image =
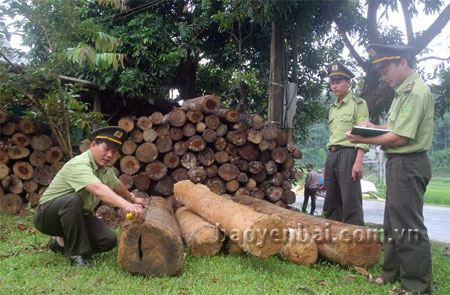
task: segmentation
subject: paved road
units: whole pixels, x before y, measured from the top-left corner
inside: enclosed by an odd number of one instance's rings
[[[424,208],[424,214],[425,224],[428,230],[429,239],[442,242],[450,243],[450,207],[444,207],[425,205]],[[384,207],[385,202],[369,200],[363,200],[363,206],[365,222],[369,222],[383,225]],[[316,203],[316,215],[322,212],[324,199],[318,196]],[[294,205],[298,208],[301,208],[303,200],[303,195],[297,195],[297,199]],[[309,211],[309,204],[308,205],[308,213]]]

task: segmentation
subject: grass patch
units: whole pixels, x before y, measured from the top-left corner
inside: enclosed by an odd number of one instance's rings
[[[48,237],[34,230],[32,226],[32,213],[28,217],[0,215],[0,294],[14,295],[19,294],[62,294],[66,295],[79,294],[130,294],[134,295],[145,294],[177,294],[182,295],[197,294],[319,294],[347,295],[352,294],[386,294],[394,288],[399,288],[399,284],[379,286],[368,283],[365,277],[356,273],[352,268],[344,267],[324,261],[320,261],[312,267],[299,266],[275,257],[261,259],[249,256],[239,257],[223,254],[208,258],[199,258],[187,256],[183,269],[178,276],[157,278],[132,275],[117,266],[117,249],[94,257],[95,269],[81,269],[71,267],[65,257],[50,252],[47,248]],[[450,259],[444,255],[444,244],[433,243],[432,247],[435,294],[450,294],[450,285],[448,281],[450,274]],[[380,263],[368,270],[372,276],[379,276],[381,269]]]

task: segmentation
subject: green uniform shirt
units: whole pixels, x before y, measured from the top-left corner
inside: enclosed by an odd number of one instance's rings
[[[71,193],[76,192],[79,194],[83,201],[83,207],[86,213],[93,212],[95,208],[101,200],[93,194],[87,191],[85,187],[90,184],[96,182],[101,182],[114,190],[120,183],[111,167],[99,167],[92,157],[90,150],[89,150],[77,156],[68,161],[58,173],[52,181],[47,189],[39,200],[39,204],[45,203],[57,197]]]
[[[366,102],[362,99],[350,93],[348,93],[346,97],[339,103],[338,99],[332,104],[330,105],[329,114],[329,141],[327,145],[327,148],[331,146],[336,145],[351,147],[360,148],[367,152],[368,149],[368,144],[354,144],[347,140],[346,136],[346,132],[351,130],[355,126],[365,122],[368,117],[368,110]]]
[[[425,151],[429,149],[431,145],[433,135],[434,113],[434,104],[429,87],[424,82],[415,71],[400,85],[395,90],[395,96],[389,111],[387,126],[386,128],[392,131],[394,134],[408,138],[408,142],[405,146],[389,147],[383,148],[386,153],[411,153]]]

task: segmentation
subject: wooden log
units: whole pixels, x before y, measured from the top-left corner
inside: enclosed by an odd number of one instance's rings
[[[1,180],[7,177],[10,173],[10,168],[5,164],[0,164],[0,180]]]
[[[256,180],[259,183],[263,182],[266,179],[267,175],[265,169],[262,169],[261,171],[255,174],[252,174],[252,178]]]
[[[223,163],[225,164],[220,165],[218,169],[218,174],[222,179],[226,181],[230,181],[236,179],[238,176],[240,172],[238,168],[235,165],[227,163]]]
[[[50,165],[50,166],[52,174],[56,175],[61,169],[64,165],[64,163],[62,162],[56,162]]]
[[[239,113],[237,110],[233,109],[219,109],[216,114],[220,119],[226,122],[234,123],[235,121],[236,123],[239,118]]]
[[[172,141],[170,137],[168,136],[164,136],[162,137],[157,139],[156,143],[156,147],[157,147],[159,153],[166,153],[172,150]]]
[[[152,120],[148,117],[146,116],[142,116],[140,117],[139,117],[136,124],[139,129],[143,131],[148,129],[152,128],[153,124]]]
[[[54,147],[50,147],[45,153],[45,158],[47,162],[52,164],[53,163],[58,162],[61,160],[62,160],[64,154],[61,148],[56,146],[52,146]]]
[[[140,170],[140,163],[138,159],[136,157],[132,156],[124,156],[120,161],[120,170],[124,173],[128,175],[132,175],[136,173]]]
[[[215,113],[219,110],[220,106],[220,101],[218,97],[213,95],[207,95],[203,96],[189,99],[184,101],[182,105],[182,108],[186,110],[192,110],[199,111],[205,113]]]
[[[29,145],[31,141],[30,136],[27,135],[20,132],[15,132],[17,133],[14,133],[11,139],[11,143],[14,145],[28,146]]]
[[[231,143],[236,146],[241,146],[245,144],[247,140],[246,137],[246,133],[237,131],[229,131],[226,136],[227,141]]]
[[[156,181],[158,181],[162,179],[167,175],[168,171],[167,166],[162,162],[158,160],[157,160],[148,164],[145,168],[145,172],[150,179]]]
[[[275,202],[274,201],[274,205],[275,205],[282,208],[287,208],[287,204],[282,200],[281,199],[279,200]]]
[[[32,193],[27,193],[25,197],[28,202],[34,207],[38,205],[40,197],[40,195],[36,192],[30,192]]]
[[[7,151],[4,151],[0,149],[0,164],[7,164],[9,161],[9,156]]]
[[[249,163],[248,162],[244,160],[241,160],[239,161],[235,164],[238,168],[240,171],[244,172],[248,171],[249,165]]]
[[[179,164],[180,160],[180,158],[176,153],[172,151],[165,154],[163,159],[164,163],[167,167],[167,168],[172,169],[176,168]]]
[[[17,124],[11,121],[9,121],[5,123],[1,126],[2,131],[1,129],[3,135],[10,136],[17,130],[18,130],[18,128]]]
[[[263,138],[265,140],[272,140],[276,139],[278,133],[280,129],[275,125],[273,124],[268,124],[264,126],[262,130]]]
[[[79,146],[79,151],[82,153],[90,149],[91,141],[88,139],[84,139]],[[50,143],[50,145],[49,148],[51,145]]]
[[[30,150],[28,148],[21,146],[17,145],[12,147],[8,150],[8,155],[10,159],[16,160],[26,158],[30,154]]]
[[[238,155],[243,159],[249,161],[256,161],[259,155],[259,151],[254,145],[250,144],[246,144],[244,145],[238,149]]]
[[[201,257],[206,256],[212,256],[218,253],[222,247],[224,238],[223,233],[218,230],[216,226],[211,224],[190,210],[186,207],[181,207],[176,211],[175,216],[178,222],[181,232],[186,244],[188,252],[193,256]]]
[[[226,152],[231,155],[236,155],[238,151],[238,147],[232,144],[228,143],[227,144],[227,145],[225,149]]]
[[[129,191],[133,186],[134,184],[134,180],[133,176],[126,174],[121,174],[118,178],[125,186]]]
[[[134,142],[138,144],[139,143],[140,143],[144,140],[143,131],[136,129],[132,131],[130,135],[130,139]],[[150,129],[145,129],[148,130]]]
[[[195,152],[199,152],[205,149],[206,145],[206,143],[204,139],[202,137],[198,136],[194,136],[187,140],[188,149]]]
[[[283,147],[281,146],[286,146],[288,142],[288,134],[287,130],[279,130],[279,132],[277,134],[276,140],[277,146]]]
[[[268,161],[265,165],[265,169],[267,174],[270,175],[275,174],[273,173],[277,172],[277,164],[273,161]]]
[[[0,124],[2,124],[6,122],[10,119],[10,115],[7,110],[3,109],[0,109]]]
[[[250,161],[248,165],[248,171],[253,174],[256,174],[260,172],[263,168],[264,167],[262,163],[258,161]]]
[[[208,147],[206,148],[198,154],[198,161],[199,161],[201,165],[206,166],[204,167],[209,166],[213,164],[215,160],[215,156],[214,153],[211,148]]]
[[[212,177],[214,178],[209,178],[205,181],[205,185],[213,192],[220,195],[221,194],[225,193],[225,184],[223,180],[218,177]]]
[[[220,151],[225,150],[226,146],[227,146],[227,142],[226,142],[225,138],[221,137],[216,138],[216,139],[214,143],[214,147],[215,151]]]
[[[346,224],[330,220],[319,218],[306,214],[299,213],[291,210],[281,208],[264,201],[259,200],[245,196],[239,196],[234,198],[235,201],[248,206],[258,212],[266,214],[274,214],[280,217],[289,227],[303,229],[307,230],[317,245],[320,256],[334,262],[344,265],[366,267],[370,267],[377,263],[380,257],[382,247],[380,239],[375,231],[361,226]]]
[[[33,169],[32,165],[27,162],[23,161],[17,161],[13,166],[13,170],[14,174],[18,176],[20,179],[24,180],[28,180],[32,178],[33,173],[34,169]],[[1,180],[1,176],[0,174],[0,178]]]
[[[228,129],[227,125],[223,124],[221,124],[217,127],[216,132],[217,136],[220,137],[224,136],[227,133]]]
[[[231,155],[229,156],[230,158],[229,162],[234,165],[235,165],[242,160],[241,159],[238,155]]]
[[[225,188],[227,189],[225,190],[231,193],[235,192],[239,189],[240,185],[239,181],[237,180],[233,180],[226,182]]]
[[[269,151],[273,151],[277,146],[276,145],[276,140],[270,140],[266,141],[268,142],[268,149]]]
[[[296,147],[293,145],[287,145],[287,148],[291,156],[295,159],[300,159],[302,158],[302,154],[301,150]]]
[[[269,142],[265,140],[263,140],[258,144],[258,148],[262,151],[266,151],[269,147]]]
[[[238,243],[230,239],[227,239],[226,241],[226,248],[229,254],[237,256],[242,256],[247,254],[239,245]]]
[[[34,150],[31,154],[29,158],[29,163],[30,161],[31,165],[36,167],[44,165],[46,161],[44,153],[37,150]]]
[[[170,130],[170,126],[167,124],[164,124],[157,126],[155,130],[158,138],[164,137],[165,136],[169,136]]]
[[[155,160],[158,156],[158,149],[155,144],[154,144],[150,142],[146,142],[142,144],[136,149],[135,155],[137,159],[141,162],[145,163],[149,163]]]
[[[258,188],[255,188],[251,193],[251,197],[254,198],[262,200],[264,199],[265,195],[264,191]]]
[[[172,109],[168,114],[164,115],[163,120],[163,124],[169,124],[172,126],[176,127],[180,127],[184,125],[186,121],[186,116],[185,112],[181,109]]]
[[[241,183],[247,183],[248,179],[249,179],[247,174],[243,172],[240,172],[237,178],[237,181]]]
[[[223,164],[224,163],[229,162],[230,158],[228,153],[224,151],[219,151],[214,154],[214,156],[215,162],[219,164]]]
[[[216,176],[217,176],[218,166],[214,164],[206,167],[204,167],[206,174],[208,178],[212,178]]]
[[[219,117],[218,117],[215,115],[209,115],[205,117],[205,123],[208,128],[214,130],[218,128],[221,123]]]
[[[190,169],[198,166],[198,161],[197,157],[194,153],[188,152],[187,153],[183,155],[180,161],[181,166],[187,169]]]
[[[31,179],[23,182],[23,187],[26,192],[31,193],[36,192],[38,188],[38,183],[35,181]]]
[[[271,184],[275,186],[281,186],[282,182],[284,179],[284,175],[281,173],[278,172],[274,174],[269,179]]]
[[[18,128],[22,133],[27,134],[34,134],[37,130],[37,125],[32,120],[26,119],[20,119],[18,124]]]
[[[280,147],[276,147],[278,148],[273,149],[271,153],[271,159],[277,163],[285,163],[289,157],[288,152],[285,148]]]
[[[141,173],[139,174],[134,176],[134,185],[136,188],[137,189],[141,191],[147,191],[150,185],[150,180],[146,173]]]
[[[182,129],[177,127],[171,127],[169,131],[169,136],[171,140],[176,142],[177,141],[181,140],[183,137],[184,136],[183,133]]]
[[[302,179],[303,175],[303,172],[299,170],[295,170],[291,171],[291,173],[290,178],[293,179]]]
[[[282,187],[284,191],[290,191],[292,188],[292,184],[291,182],[287,180],[283,180],[282,183],[281,187]]]
[[[289,190],[284,190],[283,193],[282,200],[287,204],[294,204],[296,200],[296,195],[293,191]]]
[[[263,121],[262,117],[256,114],[250,114],[241,113],[239,116],[238,121],[246,123],[247,125],[255,129],[260,130],[263,126],[264,121]]]
[[[21,194],[23,191],[23,183],[21,179],[16,175],[15,174],[11,174],[4,178],[1,182],[2,187],[7,190],[14,194]]]
[[[157,139],[157,134],[155,130],[153,129],[147,129],[149,130],[144,130],[142,134],[145,142],[152,142]]]
[[[182,141],[179,141],[174,144],[173,149],[174,153],[179,156],[183,156],[188,150],[188,146],[186,142]]]
[[[206,129],[207,127],[205,123],[201,122],[200,122],[196,124],[196,131],[199,133],[203,133]]]
[[[234,131],[241,132],[246,134],[248,131],[250,127],[245,123],[243,122],[236,122],[238,123],[234,123],[231,128]]]
[[[202,112],[201,111],[197,111],[192,110],[188,111],[186,113],[187,120],[194,124],[196,124],[202,121],[203,121],[204,116]]]
[[[260,130],[250,129],[247,132],[247,141],[257,145],[261,143],[262,141],[262,133]]]
[[[207,129],[203,132],[202,136],[204,140],[208,143],[212,143],[216,141],[217,135],[215,131],[211,129]]]
[[[296,264],[309,266],[313,264],[317,261],[318,257],[318,249],[316,244],[313,240],[311,236],[306,230],[289,228],[289,237],[286,243],[280,251],[281,256],[292,262]]]
[[[151,120],[153,125],[158,125],[162,123],[163,118],[163,114],[159,112],[153,112],[150,117]]]
[[[158,181],[154,187],[155,192],[163,196],[168,196],[172,194],[173,194],[173,188],[174,184],[172,179],[170,177],[166,177]]]
[[[126,155],[132,155],[136,151],[137,145],[134,141],[130,140],[127,140],[123,142],[121,149],[122,149],[122,153]]]
[[[118,126],[122,128],[128,132],[131,132],[134,128],[134,122],[132,118],[130,117],[122,117],[118,122]]]
[[[289,170],[293,169],[295,165],[295,159],[289,156],[288,157],[286,160],[283,164],[283,169],[285,170]]]
[[[246,188],[252,191],[253,190],[257,187],[257,183],[256,180],[252,179],[254,178],[249,178],[246,184]]]
[[[19,212],[22,207],[22,198],[18,195],[13,193],[9,193],[0,197],[0,211],[1,213],[13,215],[19,213]]]
[[[182,128],[182,132],[184,137],[189,137],[187,138],[194,136],[196,132],[195,126],[191,123],[186,123]]]
[[[171,177],[175,183],[179,181],[185,180],[189,179],[188,172],[188,170],[184,168],[178,168],[172,172]]]
[[[184,255],[181,235],[170,204],[165,199],[158,197],[152,197],[144,219],[126,223],[121,229],[120,238],[118,248],[118,263],[120,267],[131,273],[141,274],[149,276],[160,276],[164,275],[171,276],[176,274],[181,270],[184,260]]]
[[[271,200],[269,201],[275,202],[281,199],[283,195],[283,191],[282,188],[273,186],[270,186],[265,192],[266,199]]]
[[[189,168],[188,175],[189,180],[193,182],[194,183],[203,183],[206,179],[206,173],[203,167],[201,166],[197,166],[199,167],[194,167],[190,169]]]
[[[258,213],[245,206],[242,206],[224,197],[222,197],[212,192],[205,186],[201,184],[194,184],[189,181],[184,181],[176,183],[174,191],[176,199],[182,203],[195,213],[202,217],[212,224],[219,224],[219,228],[227,233],[230,238],[233,237],[240,247],[250,254],[263,258],[268,257],[279,252],[282,247],[287,229],[286,225],[282,222],[280,218],[273,215],[269,216]],[[266,236],[262,235],[265,230]]]
[[[46,165],[41,165],[43,166],[35,167],[34,169],[33,176],[33,180],[35,181],[41,185],[48,186],[53,178],[54,176],[55,175],[51,172],[51,168],[50,167]]]
[[[116,223],[117,219],[117,214],[115,209],[111,206],[106,204],[102,204],[96,209],[95,214],[97,217],[107,224],[107,225],[112,226]]]

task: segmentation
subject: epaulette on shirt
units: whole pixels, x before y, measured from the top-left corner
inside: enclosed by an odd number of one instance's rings
[[[334,105],[334,103],[331,103],[328,108],[330,110]]]
[[[364,101],[360,98],[356,96],[352,96],[352,98],[355,102],[355,103],[359,105],[360,104]]]
[[[414,81],[413,81],[409,83],[408,83],[403,91],[403,93],[407,93],[411,92],[411,89],[412,91],[414,85]]]

